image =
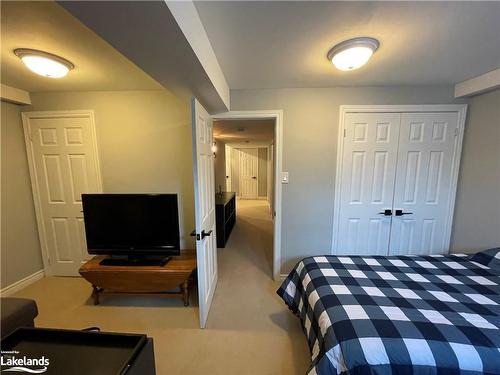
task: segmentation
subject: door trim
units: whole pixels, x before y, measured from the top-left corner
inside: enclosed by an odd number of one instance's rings
[[[283,110],[255,110],[251,111],[231,111],[211,116],[216,120],[231,119],[271,119],[275,120],[275,145],[276,155],[273,168],[275,189],[274,196],[275,215],[274,220],[273,245],[273,278],[276,282],[280,280],[281,262],[281,242],[282,202],[282,186],[279,182],[282,169],[283,135]]]
[[[92,144],[93,150],[95,154],[95,167],[97,171],[97,181],[99,193],[103,191],[97,139],[94,114],[94,110],[69,110],[65,111],[43,111],[21,112],[29,171],[36,217],[38,233],[41,249],[42,258],[45,275],[52,275],[51,265],[49,261],[49,254],[47,240],[45,236],[45,230],[41,200],[39,193],[39,183],[35,169],[35,160],[29,125],[31,119],[67,117],[87,117],[90,121]]]
[[[445,105],[341,105],[339,109],[339,118],[337,150],[336,159],[336,171],[334,185],[335,189],[334,194],[334,212],[332,236],[331,254],[335,255],[337,248],[337,240],[340,222],[339,218],[341,201],[340,192],[342,183],[341,178],[342,173],[344,136],[345,126],[345,115],[349,113],[426,113],[434,112],[439,113],[447,112],[457,113],[457,119],[458,133],[453,152],[452,175],[451,179],[450,204],[445,226],[446,246],[449,250],[453,219],[459,170],[467,108],[467,104],[451,105],[443,104]]]

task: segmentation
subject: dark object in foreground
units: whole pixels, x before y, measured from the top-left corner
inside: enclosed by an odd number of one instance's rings
[[[13,332],[16,329],[20,327],[34,327],[34,320],[38,313],[36,302],[30,299],[21,298],[1,297],[1,321],[0,325],[2,338]]]
[[[1,347],[4,364],[10,355],[16,358],[39,359],[44,358],[49,363],[31,366],[27,365],[21,366],[31,369],[47,368],[44,374],[52,375],[68,374],[91,375],[156,375],[153,348],[153,340],[145,335],[52,329],[34,328],[20,328],[1,340]],[[7,369],[14,366],[2,366],[2,372]],[[19,352],[14,354],[4,354],[9,351]]]

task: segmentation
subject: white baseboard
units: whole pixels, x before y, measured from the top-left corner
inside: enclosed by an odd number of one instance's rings
[[[45,275],[44,270],[40,270],[16,282],[1,289],[0,293],[2,297],[6,297],[11,295],[23,289],[38,280],[42,279]]]

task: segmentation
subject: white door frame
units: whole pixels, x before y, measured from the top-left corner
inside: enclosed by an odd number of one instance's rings
[[[275,120],[275,140],[276,156],[274,162],[274,171],[275,194],[274,198],[275,212],[274,222],[273,245],[273,276],[274,280],[279,280],[281,267],[281,231],[282,209],[282,187],[279,182],[282,169],[282,157],[283,143],[282,139],[283,131],[283,110],[255,110],[253,111],[231,111],[219,114],[213,115],[213,119],[220,120],[228,119],[237,120],[244,120],[255,119],[259,120],[266,119],[271,119]]]
[[[450,196],[450,203],[451,202],[447,216],[447,223],[445,229],[445,235],[447,239],[446,246],[448,249],[450,243],[453,218],[459,170],[467,108],[467,104],[453,105],[448,105],[443,105],[341,105],[339,111],[339,123],[338,140],[336,160],[335,192],[334,203],[334,217],[333,224],[331,253],[335,255],[337,248],[337,234],[339,229],[340,219],[340,205],[341,201],[340,192],[342,183],[341,176],[344,139],[345,123],[345,115],[348,113],[389,113],[450,112],[457,113],[457,121],[458,131],[457,140],[453,151],[452,182]]]
[[[39,193],[39,183],[35,169],[35,159],[33,146],[31,140],[31,135],[29,129],[29,120],[34,118],[81,117],[88,117],[91,128],[91,134],[93,150],[96,156],[95,161],[95,167],[97,171],[97,178],[98,190],[102,193],[102,181],[100,164],[99,160],[98,145],[94,114],[94,110],[66,110],[62,111],[43,111],[21,112],[27,155],[28,163],[36,217],[37,223],[38,234],[41,247],[41,252],[45,275],[51,275],[52,271],[49,259],[49,254],[47,240],[45,234],[45,230],[41,200]]]

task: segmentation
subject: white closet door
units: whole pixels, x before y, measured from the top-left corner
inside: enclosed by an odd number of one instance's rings
[[[389,251],[391,255],[408,254],[436,254],[448,252],[449,233],[447,227],[452,224],[447,222],[450,210],[453,185],[452,181],[454,153],[456,149],[457,138],[457,113],[404,113],[401,119],[398,160],[394,197],[394,212]],[[398,210],[402,210],[403,216],[398,216]]]
[[[397,113],[347,113],[345,117],[345,131],[342,164],[339,223],[336,254],[387,255],[388,249],[392,216],[381,214],[385,209],[392,209],[400,122],[401,115]]]
[[[52,274],[58,276],[76,276],[82,263],[89,259],[86,243],[82,210],[81,194],[102,192],[93,117],[92,111],[57,111],[55,112],[23,112],[23,118],[33,191],[38,220],[38,227],[46,261]]]
[[[258,195],[258,182],[257,178],[258,170],[258,148],[241,148],[240,151],[240,179],[239,177],[241,198],[246,199],[257,199]]]

